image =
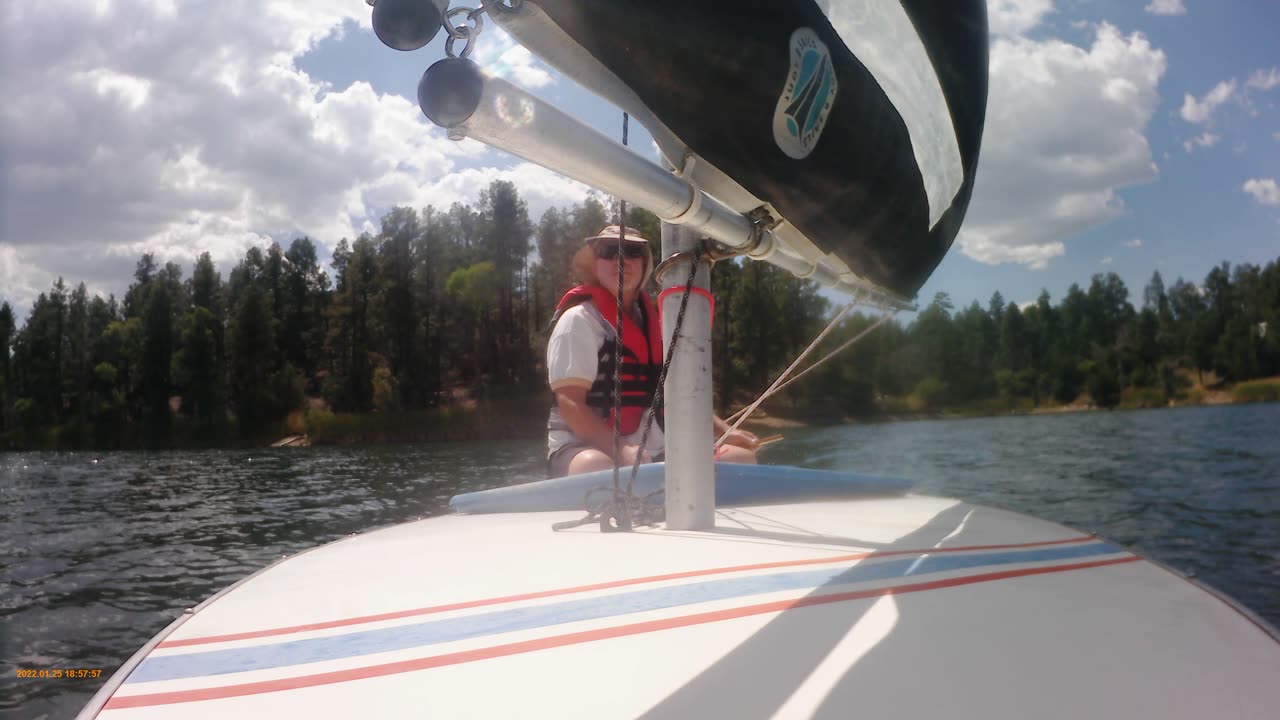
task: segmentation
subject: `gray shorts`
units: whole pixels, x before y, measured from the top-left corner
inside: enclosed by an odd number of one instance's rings
[[[575,456],[583,451],[590,449],[592,446],[584,442],[576,441],[569,441],[550,455],[547,461],[547,478],[554,478],[568,476],[569,465]],[[665,453],[661,453],[654,458],[654,462],[663,460]]]
[[[569,466],[574,457],[581,452],[592,447],[587,443],[575,441],[569,441],[548,456],[547,463],[547,478],[556,478],[568,475]]]

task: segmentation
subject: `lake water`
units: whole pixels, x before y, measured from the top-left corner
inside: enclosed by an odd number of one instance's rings
[[[452,494],[502,484],[509,478],[537,479],[543,471],[540,443],[514,442],[401,447],[142,453],[0,454],[0,718],[70,718],[121,663],[184,609],[282,556],[356,532],[444,512]],[[1280,625],[1280,404],[902,423],[786,431],[787,440],[764,450],[763,462],[911,477],[919,491],[1027,512],[1126,544],[1233,596],[1274,625]],[[99,679],[16,679],[16,668],[102,668]]]

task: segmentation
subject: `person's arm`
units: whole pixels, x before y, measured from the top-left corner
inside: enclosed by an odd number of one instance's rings
[[[579,385],[565,385],[555,390],[557,405],[561,418],[566,422],[575,436],[612,458],[614,449],[613,430],[586,403],[587,388]],[[624,441],[621,446],[621,463],[632,463],[639,446],[628,444]]]
[[[758,437],[749,431],[738,429],[729,434],[725,440],[725,444],[733,445],[755,451],[758,447]],[[717,416],[713,415],[713,424],[715,435],[717,439],[730,429],[730,425],[722,419]]]

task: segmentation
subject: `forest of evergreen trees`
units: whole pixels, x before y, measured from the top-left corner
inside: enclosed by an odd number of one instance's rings
[[[455,203],[449,210],[396,208],[382,218],[380,233],[338,243],[330,269],[320,267],[315,242],[302,236],[287,247],[251,248],[224,281],[206,252],[185,280],[182,267],[143,255],[124,298],[89,296],[83,283],[72,289],[61,280],[36,300],[20,330],[13,307],[0,305],[0,447],[152,447],[258,441],[279,432],[287,415],[322,405],[336,413],[402,414],[450,404],[460,389],[490,398],[549,397],[542,366],[547,325],[559,296],[570,286],[569,260],[581,241],[614,218],[594,196],[573,208],[548,210],[535,225],[513,184],[495,181],[472,206]],[[1022,408],[1087,401],[1112,408],[1129,395],[1154,405],[1185,399],[1203,377],[1235,382],[1280,374],[1280,263],[1214,267],[1199,285],[1179,279],[1168,288],[1155,272],[1135,308],[1124,283],[1114,274],[1095,275],[1086,289],[1074,284],[1056,306],[1045,291],[1036,303],[1022,308],[995,294],[986,308],[976,303],[957,310],[941,292],[908,324],[891,322],[787,392],[774,407],[837,417],[961,407]],[[763,389],[822,329],[833,310],[813,285],[763,263],[720,262],[713,274],[717,403],[725,414]],[[876,320],[854,313],[825,343],[832,348]],[[627,219],[658,246],[659,222],[645,211],[632,211]],[[535,431],[544,417],[517,418]]]

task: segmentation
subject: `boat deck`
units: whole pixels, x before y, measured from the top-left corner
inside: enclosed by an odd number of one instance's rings
[[[1258,622],[1195,584],[1110,543],[1042,520],[947,499],[908,496],[720,509],[713,532],[676,532],[653,528],[604,535],[594,525],[553,533],[551,523],[581,516],[580,512],[450,515],[374,531],[295,556],[237,584],[177,622],[155,648],[143,649],[98,718],[311,717],[833,717],[865,716],[979,718],[1179,717],[1270,718],[1280,703],[1280,644]]]

